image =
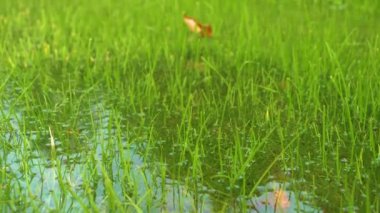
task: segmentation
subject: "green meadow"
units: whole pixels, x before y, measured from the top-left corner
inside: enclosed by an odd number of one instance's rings
[[[94,1],[0,0],[0,212],[380,212],[380,2],[373,0],[292,0],[190,1],[168,0],[100,0]],[[209,38],[190,31],[183,20],[184,13],[213,28],[213,35]]]

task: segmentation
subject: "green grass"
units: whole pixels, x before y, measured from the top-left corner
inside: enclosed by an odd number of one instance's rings
[[[99,212],[107,211],[134,212],[235,212],[265,211],[265,203],[269,212],[277,211],[269,206],[271,193],[281,188],[291,197],[289,211],[296,211],[298,207],[310,212],[380,212],[380,95],[380,48],[380,31],[378,27],[380,4],[376,1],[302,1],[298,0],[274,1],[245,0],[237,2],[212,0],[195,2],[166,1],[82,1],[20,1],[0,0],[0,160],[0,212],[16,211]],[[213,38],[202,38],[189,32],[181,19],[184,13],[211,24],[214,30]],[[51,147],[51,137],[56,145]]]

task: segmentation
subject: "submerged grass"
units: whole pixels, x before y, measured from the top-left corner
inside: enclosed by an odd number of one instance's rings
[[[1,211],[89,211],[182,212],[275,211],[282,207],[288,211],[327,212],[379,212],[380,136],[379,125],[380,83],[379,35],[378,22],[380,4],[375,1],[248,1],[230,2],[213,0],[197,2],[159,1],[98,1],[94,4],[81,0],[73,2],[17,1],[0,0],[0,95],[1,101],[0,122],[0,207]],[[183,12],[213,25],[214,38],[201,38],[188,32],[182,21]],[[288,197],[280,206],[278,197],[285,193]],[[50,142],[54,136],[54,147]]]

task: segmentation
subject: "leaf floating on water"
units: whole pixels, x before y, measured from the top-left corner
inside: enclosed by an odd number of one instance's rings
[[[280,212],[291,212],[292,209],[290,197],[290,193],[281,189],[278,189],[272,192],[269,192],[261,197],[257,198],[257,200],[260,204],[255,206],[255,208],[262,209],[268,208],[279,211]]]
[[[275,191],[274,196],[275,194],[275,206],[276,208],[285,209],[289,208],[290,206],[289,196],[287,192],[283,190],[279,189],[280,190]]]
[[[286,190],[287,183],[269,182],[264,186],[260,186],[256,189],[262,194],[258,197],[252,197],[248,202],[253,205],[247,205],[256,212],[276,212],[280,213],[301,212],[308,212],[323,213],[323,210],[315,206],[311,206],[304,202],[312,202],[312,197],[306,198],[304,194],[308,194],[307,192],[303,191],[298,192],[303,196],[296,196],[296,193],[293,191]]]
[[[183,19],[185,23],[191,32],[197,33],[201,35],[201,36],[210,37],[212,36],[212,28],[210,25],[206,25],[199,22],[195,19],[191,17],[184,15]]]

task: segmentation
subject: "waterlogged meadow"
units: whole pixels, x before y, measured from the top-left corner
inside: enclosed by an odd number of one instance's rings
[[[0,0],[0,212],[287,212],[380,212],[380,18],[380,3],[374,0],[354,1],[302,1],[298,0],[268,1],[251,0],[235,1],[122,0],[74,1]]]

